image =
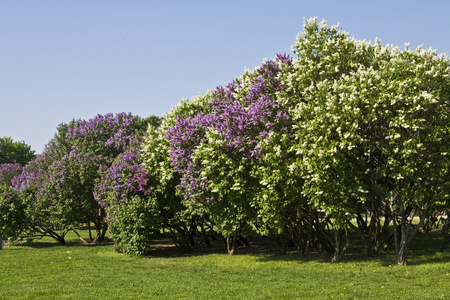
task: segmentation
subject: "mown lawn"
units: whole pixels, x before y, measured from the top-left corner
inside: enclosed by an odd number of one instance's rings
[[[303,257],[293,254],[283,256],[274,254],[240,254],[229,256],[223,252],[215,253],[207,252],[188,255],[171,250],[166,253],[162,250],[145,257],[128,256],[112,251],[112,245],[82,245],[74,241],[64,246],[45,240],[26,245],[6,246],[0,252],[0,299],[450,299],[450,250],[443,253],[437,251],[441,238],[438,234],[418,235],[411,249],[408,267],[395,266],[394,253],[382,254],[374,259],[365,258],[358,249],[349,252],[340,264],[332,264],[328,255],[316,253]]]

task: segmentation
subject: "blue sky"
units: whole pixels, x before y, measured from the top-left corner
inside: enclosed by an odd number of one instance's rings
[[[74,119],[88,119],[98,114],[128,112],[143,117],[154,115],[162,116],[182,99],[187,99],[220,85],[225,85],[241,74],[245,67],[252,68],[261,64],[264,58],[272,59],[277,53],[289,51],[297,35],[302,30],[303,18],[317,17],[327,20],[330,26],[339,22],[342,28],[356,38],[374,41],[377,36],[383,44],[392,44],[402,47],[409,41],[413,49],[422,43],[426,49],[431,47],[441,53],[450,54],[449,23],[450,2],[430,0],[424,1],[361,1],[345,1],[229,0],[217,1],[211,0],[111,1],[14,1],[0,0],[0,136],[10,136],[16,141],[22,140],[39,153],[53,136],[58,125]]]

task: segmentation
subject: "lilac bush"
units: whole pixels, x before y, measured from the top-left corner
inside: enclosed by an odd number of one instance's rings
[[[24,208],[24,218],[28,223],[28,228],[24,228],[26,235],[46,235],[51,237],[63,244],[65,243],[64,237],[70,229],[66,219],[66,211],[62,210],[60,205],[56,201],[55,196],[47,192],[47,186],[51,181],[52,177],[48,169],[54,163],[51,156],[47,152],[40,155],[30,162],[25,166],[22,173],[12,179],[12,188],[17,194],[20,201]]]
[[[7,186],[11,186],[11,180],[15,177],[21,174],[23,169],[22,165],[18,163],[14,163],[16,164],[0,164],[0,185]]]
[[[287,92],[292,94],[290,114],[301,129],[296,132],[290,149],[298,154],[299,159],[290,164],[293,171],[299,170],[304,181],[302,192],[308,199],[310,206],[322,212],[325,220],[331,218],[329,235],[324,229],[313,234],[331,248],[334,262],[339,261],[349,246],[349,226],[358,231],[368,255],[377,255],[383,246],[387,249],[394,246],[399,264],[406,264],[409,243],[428,217],[434,213],[437,202],[448,204],[449,137],[449,79],[450,70],[448,57],[419,47],[414,52],[407,45],[403,51],[397,47],[381,45],[379,41],[372,44],[352,38],[338,26],[326,27],[326,21],[318,22],[317,18],[306,20],[304,28],[293,47],[293,52],[298,55],[292,73],[286,75],[283,81],[287,87]],[[419,226],[413,225],[414,217],[420,217]],[[357,226],[353,225],[352,219],[357,219]],[[394,230],[390,234],[390,221]]]
[[[177,172],[183,175],[182,183],[179,187],[185,197],[190,198],[198,185],[195,181],[196,176],[191,176],[193,172],[197,172],[199,166],[194,166],[193,157],[194,151],[200,144],[208,142],[205,136],[206,132],[211,131],[217,132],[225,142],[224,146],[229,151],[230,155],[239,156],[250,162],[256,162],[260,156],[260,141],[274,133],[275,123],[279,122],[284,119],[289,119],[286,111],[282,110],[273,98],[275,93],[282,90],[283,86],[276,78],[281,69],[278,63],[292,64],[291,59],[285,55],[278,55],[275,61],[266,62],[254,72],[241,79],[237,79],[225,87],[219,86],[214,93],[214,99],[207,103],[210,108],[211,112],[207,114],[200,112],[194,116],[186,118],[176,118],[176,124],[168,129],[166,135],[171,147],[171,157],[172,165]]]
[[[98,171],[109,167],[117,156],[133,144],[138,136],[144,134],[148,121],[125,113],[115,114],[98,115],[88,120],[74,120],[67,124],[61,124],[54,138],[47,144],[43,153],[25,168],[34,169],[23,173],[22,177],[18,177],[14,185],[17,190],[23,190],[32,196],[36,210],[35,216],[39,214],[39,228],[52,228],[56,226],[62,230],[72,229],[72,225],[79,223],[94,223],[96,231],[95,241],[103,239],[106,233],[107,225],[104,219],[105,212],[93,196],[95,181],[100,177]]]
[[[79,221],[88,222],[93,222],[96,228],[96,235],[95,240],[104,238],[107,228],[104,211],[94,197],[94,188],[96,180],[100,177],[98,171],[110,166],[116,157],[134,143],[137,136],[145,131],[146,122],[128,113],[120,113],[115,115],[111,114],[100,115],[88,120],[73,121],[64,127],[64,135],[60,135],[60,143],[71,147],[68,151],[50,171],[56,175],[47,190],[57,195],[59,201],[65,203],[74,209],[72,216],[76,215]]]
[[[176,123],[167,130],[166,137],[169,141],[172,166],[181,177],[177,190],[183,195],[185,204],[189,210],[199,215],[208,215],[223,234],[229,238],[229,252],[234,251],[232,245],[235,237],[251,222],[255,220],[257,213],[255,206],[252,202],[254,190],[245,187],[258,186],[258,179],[252,175],[255,165],[262,157],[261,142],[277,132],[283,132],[283,122],[289,119],[288,113],[277,104],[276,95],[284,89],[278,78],[284,66],[293,64],[288,55],[277,55],[274,61],[267,61],[253,72],[248,72],[225,87],[218,86],[204,111],[185,118],[180,117],[176,118]]]
[[[291,243],[304,255],[313,247],[330,252],[335,263],[340,260],[349,246],[349,227],[357,230],[368,255],[376,255],[384,241],[387,249],[394,244],[399,264],[407,264],[408,244],[427,218],[449,208],[449,71],[449,58],[419,48],[414,51],[368,44],[351,38],[337,26],[326,27],[326,23],[312,19],[307,21],[292,50],[299,57],[294,60],[283,53],[252,71],[248,70],[226,86],[221,86],[189,101],[183,100],[165,116],[160,127],[153,123],[143,138],[148,121],[126,114],[108,114],[60,125],[58,132],[41,155],[25,167],[22,173],[11,180],[12,190],[2,186],[0,209],[14,206],[17,198],[23,205],[24,218],[34,230],[63,240],[65,232],[78,222],[93,222],[101,240],[108,225],[117,250],[128,253],[143,253],[149,242],[163,233],[173,238],[176,245],[186,249],[196,245],[200,231],[208,244],[206,230],[217,231],[226,239],[229,254],[235,251],[237,238],[244,236],[252,229],[273,236],[284,253]],[[415,215],[420,217],[419,226],[412,226]],[[395,231],[389,233],[391,221]]]
[[[11,188],[6,186],[0,186],[0,234],[4,239],[9,238],[13,239],[19,237],[21,233],[29,228],[29,221],[27,217],[25,212],[26,208],[24,204],[21,200],[17,192]]]
[[[154,206],[158,208],[159,214],[161,218],[160,230],[164,232],[171,237],[177,247],[185,250],[189,250],[195,245],[194,238],[198,229],[203,227],[209,221],[205,218],[200,218],[189,210],[183,202],[183,198],[181,194],[177,192],[176,187],[180,182],[180,174],[175,171],[171,163],[169,142],[166,138],[167,130],[175,124],[180,119],[190,118],[200,113],[206,112],[208,108],[206,104],[212,97],[211,91],[207,93],[188,101],[186,100],[182,101],[167,114],[163,118],[161,125],[157,128],[153,126],[148,129],[142,149],[141,154],[144,161],[144,166],[147,173],[152,180],[152,199]],[[209,230],[201,229],[202,235]]]
[[[143,252],[147,245],[150,238],[156,236],[159,232],[159,211],[155,207],[152,197],[153,192],[151,188],[152,183],[142,164],[142,158],[140,155],[139,144],[137,143],[118,155],[109,168],[104,167],[100,168],[99,173],[101,176],[97,181],[94,192],[94,196],[106,214],[106,220],[109,226],[109,236],[114,240],[116,249],[122,252],[139,254]]]

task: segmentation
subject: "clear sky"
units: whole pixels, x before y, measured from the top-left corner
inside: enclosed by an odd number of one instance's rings
[[[221,0],[99,1],[0,0],[0,137],[6,136],[27,143],[39,154],[53,136],[58,124],[75,119],[89,119],[98,114],[128,112],[143,117],[154,115],[162,116],[182,99],[187,99],[220,85],[225,85],[241,74],[246,66],[252,69],[262,63],[264,58],[271,59],[279,52],[288,52],[297,35],[302,30],[303,18],[317,17],[327,20],[329,26],[340,22],[341,28],[357,38],[374,41],[377,36],[383,44],[392,44],[402,47],[409,41],[413,49],[422,43],[426,49],[431,47],[441,53],[450,54],[450,29],[449,25],[450,1],[421,0],[356,1]]]

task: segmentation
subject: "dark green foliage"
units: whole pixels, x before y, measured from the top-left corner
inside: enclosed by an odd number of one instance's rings
[[[29,220],[27,219],[26,212],[27,207],[25,203],[23,203],[19,196],[17,192],[8,187],[4,187],[0,186],[0,235],[4,238],[10,238],[14,239],[18,237],[23,231],[28,229],[30,226]]]
[[[35,151],[30,149],[32,148],[23,141],[17,142],[13,141],[12,137],[0,137],[0,164],[5,164],[18,163],[24,166],[30,161],[36,157]]]

